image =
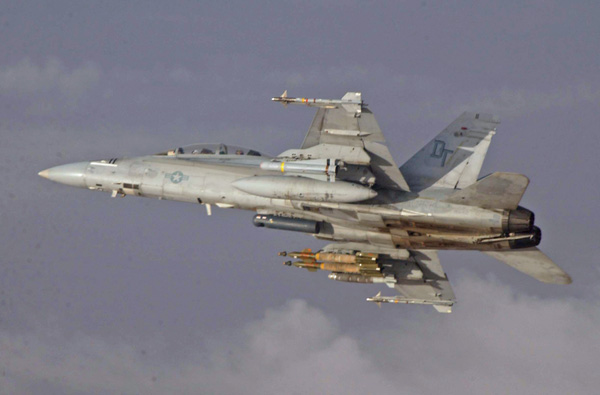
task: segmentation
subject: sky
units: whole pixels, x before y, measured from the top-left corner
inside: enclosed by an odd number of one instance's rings
[[[229,393],[356,394],[505,393],[586,394],[596,392],[600,359],[599,178],[600,7],[595,1],[445,1],[321,1],[197,2],[126,1],[84,2],[60,1],[4,1],[0,9],[0,237],[0,394],[198,394]],[[516,171],[532,179],[521,205],[533,210],[544,235],[540,247],[574,278],[571,286],[542,284],[478,252],[440,252],[440,257],[459,301],[450,315],[436,313],[430,306],[376,306],[364,300],[382,290],[377,286],[333,282],[324,274],[284,267],[276,252],[321,247],[326,244],[307,235],[252,227],[252,212],[214,208],[210,218],[199,205],[139,198],[111,199],[109,195],[52,183],[37,176],[38,171],[69,162],[149,154],[192,143],[219,142],[251,147],[273,155],[300,146],[315,110],[280,106],[269,101],[284,90],[297,97],[340,98],[346,91],[360,91],[376,116],[398,165],[404,162],[463,111],[492,112],[502,119],[481,172]]]

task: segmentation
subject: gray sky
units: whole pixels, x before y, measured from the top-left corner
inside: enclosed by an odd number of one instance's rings
[[[413,393],[593,393],[600,383],[596,370],[600,358],[599,247],[598,238],[600,59],[598,48],[600,8],[594,1],[490,2],[369,2],[365,1],[238,2],[7,2],[0,7],[0,167],[3,177],[0,204],[0,393],[80,394],[129,393]],[[276,252],[324,245],[308,236],[253,228],[250,212],[217,210],[208,218],[201,206],[137,198],[109,199],[109,195],[70,188],[41,179],[36,172],[58,164],[93,159],[141,155],[195,142],[222,142],[252,147],[273,154],[299,146],[314,114],[312,109],[278,107],[268,100],[287,88],[292,96],[339,98],[347,91],[358,90],[375,113],[397,162],[402,163],[464,110],[495,112],[503,118],[482,170],[525,173],[532,181],[522,203],[534,211],[544,234],[541,248],[574,277],[571,286],[544,285],[476,252],[441,252],[441,256],[459,301],[451,315],[440,315],[429,306],[375,306],[363,301],[381,288],[332,282],[324,275],[283,267]]]

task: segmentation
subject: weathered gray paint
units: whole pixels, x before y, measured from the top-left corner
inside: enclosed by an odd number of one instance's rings
[[[316,221],[320,224],[316,238],[343,243],[330,245],[328,251],[344,253],[371,251],[387,258],[389,281],[404,297],[401,302],[433,304],[440,311],[448,312],[455,298],[434,250],[448,249],[492,251],[490,255],[544,282],[569,283],[570,277],[536,249],[499,252],[539,242],[539,233],[526,221],[521,233],[508,233],[511,211],[516,209],[528,183],[526,176],[509,173],[496,173],[475,183],[498,119],[489,115],[465,113],[400,168],[408,177],[411,189],[393,160],[372,112],[362,105],[361,112],[338,101],[311,99],[310,105],[320,107],[300,150],[289,150],[276,158],[227,154],[217,155],[191,154],[180,149],[161,154],[136,158],[68,164],[42,171],[39,175],[64,184],[109,192],[114,196],[133,195],[257,211],[261,214]],[[418,267],[422,275],[415,278],[413,271],[400,270],[409,263]],[[287,103],[306,104],[305,99],[280,97]],[[379,296],[371,301],[398,302],[402,300]],[[335,170],[354,165],[353,171],[344,174]],[[343,158],[330,157],[336,148]]]

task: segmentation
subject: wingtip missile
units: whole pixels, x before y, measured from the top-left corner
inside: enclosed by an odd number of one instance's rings
[[[289,104],[303,104],[309,106],[328,108],[342,107],[347,111],[355,114],[356,118],[360,116],[364,103],[360,92],[347,92],[341,100],[309,98],[302,98],[288,97],[287,90],[285,90],[280,97],[272,97],[271,101],[279,102],[286,106]]]
[[[379,309],[380,307],[381,309],[381,302],[379,301],[375,301],[375,302]],[[377,295],[374,297],[377,298],[381,297],[381,291],[379,291]],[[368,301],[369,301],[368,297],[367,300]]]
[[[274,97],[270,100],[277,102],[281,102],[284,107],[287,107],[288,102],[290,102],[286,99],[288,98],[287,90],[283,90],[285,91],[278,97]]]

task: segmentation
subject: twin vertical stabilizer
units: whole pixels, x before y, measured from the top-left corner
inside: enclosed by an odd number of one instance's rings
[[[498,117],[488,114],[473,113],[465,112],[460,116],[404,164],[399,168],[413,192],[418,192],[430,188],[451,188],[463,189],[476,182],[491,140],[500,121]]]

